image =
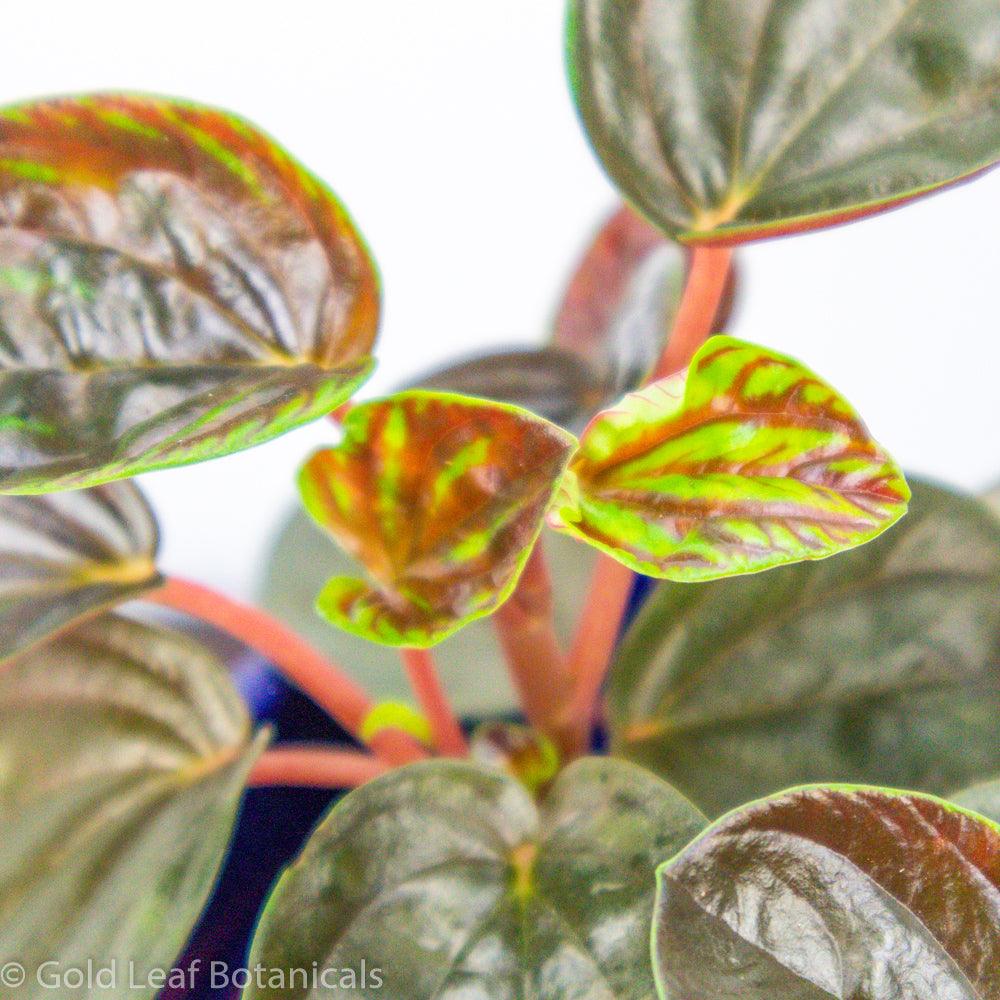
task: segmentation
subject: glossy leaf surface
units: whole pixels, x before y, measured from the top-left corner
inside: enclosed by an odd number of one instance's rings
[[[89,485],[154,469],[208,459],[260,443],[337,407],[367,377],[377,322],[379,289],[371,260],[343,208],[323,185],[262,133],[228,113],[174,101],[121,94],[36,102],[0,110],[0,491],[33,493]]]
[[[614,752],[647,766],[685,792],[712,815],[756,797],[813,781],[862,781],[943,794],[1000,771],[1000,744],[996,737],[1000,706],[1000,605],[1000,525],[977,501],[916,481],[910,511],[897,527],[874,542],[833,559],[700,586],[660,584],[626,635],[610,674],[609,715]]]
[[[756,571],[806,559],[820,559],[871,540],[903,515],[910,492],[898,468],[876,443],[849,404],[803,365],[781,354],[727,337],[714,337],[697,353],[688,371],[652,384],[598,415],[585,432],[551,519],[553,526],[589,542],[640,573],[689,583]]]
[[[306,509],[368,571],[373,583],[349,578],[332,579],[317,599],[320,612],[337,626],[384,644],[420,647],[437,643],[471,620],[489,614],[508,597],[526,560],[576,440],[555,426],[520,409],[447,394],[413,391],[357,407],[345,419],[343,444],[314,454],[301,473],[300,486]]]
[[[557,348],[550,347],[537,349],[500,351],[475,357],[421,377],[413,382],[414,387],[460,394],[522,407],[567,429],[578,430],[604,403],[606,396],[604,380],[597,368],[575,353]]]
[[[139,983],[151,970],[172,967],[206,902],[227,848],[247,772],[257,752],[251,740],[250,719],[223,666],[189,639],[109,615],[86,623],[0,669],[0,965],[16,960],[26,971],[25,983],[15,995],[35,1000],[56,995],[65,1000],[104,996],[153,998],[157,989],[128,989],[129,962]],[[46,987],[37,980],[40,963],[57,962],[49,970],[84,967],[90,959],[96,968],[117,965],[117,991]]]
[[[159,537],[153,514],[141,493],[133,484],[117,483],[91,489],[43,496],[16,497],[0,496],[0,661],[64,629],[78,618],[137,596],[161,582],[154,564]]]
[[[639,769],[604,759],[587,759],[564,771],[539,807],[514,779],[469,763],[441,762],[413,765],[355,791],[337,805],[313,835],[299,860],[281,878],[263,916],[249,959],[270,969],[321,968],[382,970],[383,986],[355,984],[359,997],[389,996],[417,1000],[469,997],[509,998],[544,997],[548,1000],[646,1000],[654,994],[648,947],[656,865],[689,841],[704,825],[703,817],[668,786]],[[294,1000],[343,995],[336,989],[249,989],[245,1000],[272,997]]]
[[[720,820],[660,870],[654,933],[654,960],[661,997],[668,1000],[823,1000],[833,997],[855,1000],[986,1000],[1000,995],[1000,827],[937,799],[914,794],[848,786],[803,788],[753,804]]]
[[[1000,777],[988,781],[980,782],[959,792],[948,796],[949,800],[962,807],[971,810],[984,816],[1000,825]]]
[[[604,166],[626,196],[669,234],[691,242],[741,241],[841,222],[885,209],[987,168],[1000,159],[1000,37],[995,0],[783,0],[572,0],[568,42],[571,77],[584,124]]]

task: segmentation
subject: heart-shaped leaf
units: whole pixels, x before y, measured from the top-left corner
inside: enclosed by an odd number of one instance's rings
[[[801,788],[751,805],[720,820],[660,870],[654,933],[654,965],[662,1000],[821,1000],[834,997],[855,1000],[986,1000],[1000,996],[1000,827],[937,799],[910,793],[846,786]]]
[[[993,780],[982,782],[948,796],[949,800],[962,807],[973,811],[986,817],[996,823],[1000,824],[1000,777]]]
[[[501,351],[475,357],[418,378],[412,384],[417,387],[482,398],[497,402],[520,406],[567,429],[578,430],[606,401],[605,383],[596,368],[576,353],[552,347],[538,349]]]
[[[377,700],[407,701],[414,697],[405,672],[399,669],[398,651],[332,627],[315,612],[315,597],[330,576],[355,573],[356,565],[310,517],[300,506],[276,536],[269,556],[260,597],[263,607],[336,662],[350,664],[352,676]],[[482,618],[451,636],[433,650],[443,684],[456,711],[464,719],[516,715],[519,702],[492,622]],[[595,550],[557,532],[543,532],[537,544],[544,546],[546,559],[557,585],[553,591],[556,632],[568,649],[598,554]]]
[[[1000,744],[996,737],[1000,706],[1000,605],[1000,525],[978,502],[917,481],[908,517],[880,539],[834,559],[693,587],[676,584],[660,584],[625,637],[610,675],[609,714],[614,752],[653,769],[712,814],[792,785],[820,781],[861,781],[943,794],[1000,770]]]
[[[872,438],[856,413],[843,398],[800,363],[775,352],[721,335],[712,339],[695,355],[688,372],[656,382],[597,416],[585,432],[550,520],[553,526],[594,545],[640,573],[687,583],[758,571],[805,559],[820,559],[873,539],[903,515],[910,492],[898,468]]]
[[[606,169],[628,198],[669,233],[688,242],[736,242],[837,223],[883,210],[980,171],[1000,160],[1000,37],[995,0],[841,0],[787,0],[572,0],[568,44],[572,81],[583,122]]]
[[[434,645],[469,622],[492,612],[509,597],[540,530],[542,521],[576,440],[553,425],[519,408],[439,393],[412,391],[352,409],[344,424],[344,440],[340,447],[318,451],[301,471],[300,486],[306,509],[345,549],[365,566],[374,583],[343,577],[330,580],[317,601],[320,612],[338,627],[383,644],[419,647]]]
[[[16,993],[27,1000],[90,998],[99,993],[70,985],[52,992],[51,975],[74,967],[113,968],[119,990],[99,995],[155,997],[157,988],[128,990],[130,962],[136,982],[145,983],[151,971],[171,968],[206,902],[227,849],[246,775],[260,746],[252,741],[249,717],[223,667],[201,647],[184,637],[109,615],[88,622],[0,669],[0,965],[17,961],[26,971],[25,983]]]
[[[256,445],[335,408],[367,377],[377,322],[379,289],[371,260],[343,208],[323,185],[268,138],[234,115],[185,103],[124,95],[100,95],[22,105],[0,111],[0,492],[34,493],[93,484],[154,469],[200,461]]]
[[[6,659],[59,631],[84,616],[132,598],[162,582],[154,564],[159,537],[153,513],[137,488],[129,483],[116,483],[90,489],[43,496],[13,497],[0,495],[0,660]]]
[[[245,999],[342,996],[338,985],[370,999],[385,996],[419,1000],[448,997],[544,997],[548,1000],[647,1000],[654,991],[648,953],[656,864],[685,844],[704,827],[704,818],[672,789],[644,771],[609,760],[591,759],[577,762],[561,774],[539,807],[519,783],[493,770],[465,763],[440,761],[409,766],[352,793],[334,808],[312,837],[299,860],[282,876],[262,918],[249,963],[289,974],[296,969],[334,970],[324,985],[314,990],[250,987]],[[342,983],[340,970],[354,970],[355,983]]]

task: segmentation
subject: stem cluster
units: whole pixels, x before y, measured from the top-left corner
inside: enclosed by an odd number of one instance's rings
[[[496,632],[528,722],[552,739],[567,758],[588,750],[601,689],[628,605],[633,583],[632,572],[608,556],[600,555],[569,653],[564,651],[555,629],[551,579],[540,544],[536,544],[512,597],[493,616]],[[266,613],[188,581],[172,579],[146,599],[195,617],[227,632],[259,653],[343,727],[358,742],[374,706],[370,697],[346,672]],[[258,786],[287,785],[342,789],[363,784],[389,769],[429,757],[429,749],[400,729],[383,729],[368,739],[366,751],[307,746],[280,746],[264,754],[251,774],[251,784]],[[701,246],[692,251],[685,292],[664,351],[649,380],[664,378],[684,368],[710,334],[731,273],[731,250]],[[404,648],[401,656],[410,684],[430,726],[434,754],[467,757],[470,748],[446,695],[430,652]]]

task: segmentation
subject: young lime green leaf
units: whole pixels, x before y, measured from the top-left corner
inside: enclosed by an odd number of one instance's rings
[[[641,769],[604,758],[579,760],[560,774],[540,805],[519,782],[492,769],[465,762],[437,761],[407,766],[351,793],[331,811],[277,885],[261,919],[248,961],[289,977],[294,969],[354,970],[354,981],[331,975],[320,988],[298,990],[252,983],[243,1000],[361,996],[413,1000],[439,1000],[443,997],[648,1000],[655,992],[648,951],[657,864],[689,842],[706,824],[703,816],[670,787]]]
[[[357,571],[356,565],[311,518],[301,507],[293,511],[275,538],[266,562],[261,598],[264,607],[335,662],[350,663],[352,676],[377,700],[409,701],[413,695],[405,671],[399,669],[398,651],[331,626],[315,612],[315,597],[330,576],[353,574]],[[441,678],[456,711],[462,719],[515,716],[519,704],[493,624],[485,617],[458,631],[435,648],[434,655]],[[554,616],[557,633],[568,648],[599,552],[566,536],[550,531],[543,532],[536,544],[542,545],[554,580]]]
[[[351,220],[329,190],[271,140],[246,122],[227,113],[182,102],[129,95],[101,95],[42,101],[0,111],[0,493],[35,493],[91,485],[155,469],[205,460],[259,444],[336,408],[366,379],[377,325],[379,291],[374,266]]]
[[[250,718],[223,665],[198,644],[182,636],[109,615],[86,622],[0,669],[0,962],[16,962],[26,971],[23,986],[3,994],[28,1000],[83,1000],[99,995],[86,987],[51,988],[55,970],[117,967],[119,988],[131,965],[134,983],[147,984],[151,972],[172,967],[207,901],[226,852],[249,768],[262,748],[252,737]],[[159,990],[142,986],[113,994],[151,1000]]]
[[[575,444],[573,436],[521,409],[442,393],[411,391],[355,408],[346,418],[342,445],[316,453],[301,471],[300,488],[306,509],[369,573],[372,583],[345,577],[331,579],[318,598],[318,610],[336,626],[385,645],[423,647],[435,644],[469,622],[492,612],[509,597],[539,532],[546,511]]]
[[[570,0],[568,43],[570,73],[580,114],[601,161],[626,196],[669,234],[687,242],[739,242],[834,224],[884,210],[979,172],[1000,160],[1000,106],[997,99],[1000,53],[996,0],[739,0]]]
[[[813,786],[753,803],[723,818],[659,870],[652,956],[661,1000],[774,1000],[819,1000],[832,997],[857,1000],[983,1000],[1000,996],[1000,826],[943,801],[914,793],[850,786]]]
[[[608,716],[613,752],[649,768],[677,787],[711,815],[790,786],[819,781],[856,781],[942,794],[1000,772],[1000,663],[1000,523],[974,499],[917,481],[907,516],[889,533],[840,557],[692,587],[668,582],[659,584],[624,637],[610,672]]]
[[[585,432],[551,516],[552,525],[599,548],[638,572],[685,583],[759,571],[799,560],[823,558],[873,539],[904,514],[910,493],[900,470],[873,440],[853,409],[832,389],[806,368],[784,355],[727,337],[714,337],[697,353],[688,371],[645,387],[597,416]]]
[[[429,746],[433,745],[433,734],[429,720],[406,703],[391,701],[384,701],[376,704],[362,722],[358,735],[361,741],[370,745],[379,734],[389,729],[396,729],[408,734],[423,744]]]
[[[0,496],[0,662],[57,633],[80,618],[138,596],[162,582],[155,565],[159,535],[154,516],[141,492],[131,483],[116,483],[90,489],[42,496]]]

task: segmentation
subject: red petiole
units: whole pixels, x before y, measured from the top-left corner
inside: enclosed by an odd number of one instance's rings
[[[198,618],[237,638],[270,662],[289,680],[356,738],[374,706],[367,693],[344,672],[289,629],[260,610],[233,600],[196,583],[171,577],[161,588],[145,596],[146,600]],[[391,764],[400,765],[425,758],[428,754],[411,736],[396,730],[385,730],[372,739],[372,747],[380,758]]]

